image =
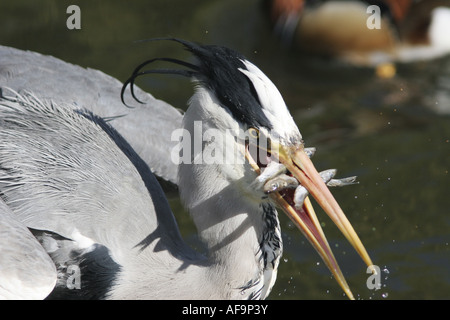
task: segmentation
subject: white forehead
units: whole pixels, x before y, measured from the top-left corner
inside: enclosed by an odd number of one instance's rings
[[[247,76],[253,84],[257,93],[262,106],[262,110],[273,126],[273,134],[279,135],[281,139],[291,140],[293,138],[297,138],[301,139],[301,135],[298,128],[293,119],[278,89],[273,83],[260,69],[250,62],[246,60],[242,60],[247,70],[240,68],[238,69]]]

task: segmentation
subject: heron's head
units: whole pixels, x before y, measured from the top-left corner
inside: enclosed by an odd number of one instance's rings
[[[231,160],[237,163],[223,163],[237,170],[226,170],[227,173],[233,171],[245,171],[245,175],[255,178],[273,161],[283,164],[287,168],[287,173],[297,179],[300,184],[306,188],[358,252],[367,265],[373,265],[364,247],[335,199],[322,179],[305,151],[301,134],[280,93],[272,82],[261,70],[239,53],[226,47],[209,45],[200,45],[178,39],[169,39],[180,43],[197,58],[197,63],[193,64],[170,58],[159,58],[148,60],[139,66],[124,86],[132,85],[137,76],[153,73],[161,73],[178,74],[192,78],[197,85],[184,121],[191,134],[197,131],[201,134],[202,152],[213,143],[217,148],[212,153],[217,161],[217,151],[224,152],[234,150],[233,156],[220,154],[221,159],[225,161]],[[295,207],[293,190],[284,190],[270,194],[269,199],[284,211],[315,248],[348,296],[352,295],[329,246],[308,197],[301,208]],[[155,61],[164,61],[173,63],[186,67],[180,70],[164,69],[142,70],[144,66]],[[194,154],[188,161],[199,161]],[[195,142],[189,145],[193,151]],[[223,144],[223,149],[216,146]]]

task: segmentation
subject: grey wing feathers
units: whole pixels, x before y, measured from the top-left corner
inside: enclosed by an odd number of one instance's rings
[[[53,289],[57,279],[57,272],[54,264],[44,249],[30,232],[15,216],[0,198],[0,257],[1,261],[0,268],[0,299],[44,299]]]
[[[55,232],[66,238],[75,239],[81,235],[91,241],[109,247],[117,262],[123,261],[122,253],[138,244],[157,228],[157,214],[160,223],[170,230],[177,230],[171,211],[155,178],[150,172],[140,171],[133,161],[133,157],[138,158],[119,135],[100,118],[48,101],[43,101],[29,94],[20,95],[10,91],[9,96],[5,98],[7,90],[3,90],[3,96],[0,102],[0,196],[23,224],[30,228]]]
[[[101,117],[114,118],[110,123],[130,144],[156,175],[175,184],[177,183],[177,166],[170,161],[170,153],[176,142],[171,140],[171,133],[176,129],[181,127],[182,114],[177,110],[161,100],[157,100],[150,95],[136,87],[136,94],[145,104],[140,104],[132,109],[127,108],[121,103],[120,94],[122,84],[117,80],[99,71],[70,64],[53,57],[7,47],[0,46],[0,87],[7,87],[19,92],[25,91],[32,92],[38,99],[52,100],[55,104],[64,103],[70,105],[74,108],[86,109]],[[126,97],[127,101],[133,101],[128,92]]]

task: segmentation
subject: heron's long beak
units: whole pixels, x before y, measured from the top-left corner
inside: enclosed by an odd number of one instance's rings
[[[271,156],[275,158],[286,167],[302,186],[304,186],[337,226],[368,266],[373,266],[372,262],[367,252],[353,228],[335,199],[322,179],[304,150],[303,146],[297,147],[286,147],[281,145],[275,146],[273,141],[270,150]],[[271,194],[272,199],[280,206],[294,223],[302,232],[320,255],[327,266],[330,270],[341,287],[350,299],[354,299],[353,295],[339,267],[321,227],[308,196],[305,200],[301,209],[296,209],[293,200],[293,196],[287,192],[277,192]],[[256,171],[260,169],[255,161],[251,164]]]

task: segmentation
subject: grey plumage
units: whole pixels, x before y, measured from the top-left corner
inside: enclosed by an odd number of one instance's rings
[[[56,281],[56,269],[54,264],[44,249],[31,233],[0,198],[0,255],[1,259],[0,268],[0,298],[13,299],[43,299],[52,291]]]
[[[3,100],[1,120],[2,134],[2,152],[0,176],[2,177],[0,196],[8,200],[9,209],[2,200],[0,214],[2,221],[0,228],[13,232],[12,226],[23,224],[15,230],[17,234],[14,240],[8,233],[8,241],[1,241],[2,263],[7,264],[6,249],[12,259],[23,261],[24,267],[18,266],[17,275],[32,277],[37,276],[33,271],[45,266],[45,261],[52,261],[26,227],[41,230],[50,230],[69,239],[78,223],[82,225],[82,232],[91,236],[97,241],[111,246],[130,239],[130,243],[122,245],[128,249],[141,242],[150,244],[149,233],[156,241],[160,233],[180,239],[174,218],[153,173],[172,183],[177,184],[177,167],[169,160],[171,148],[176,142],[170,140],[170,133],[181,126],[182,114],[171,106],[136,88],[136,92],[145,103],[136,108],[125,108],[120,99],[121,82],[97,70],[87,69],[67,63],[53,57],[7,47],[0,46],[0,85],[3,95],[10,96],[13,100]],[[125,217],[114,216],[111,223],[123,226],[124,238],[119,241],[112,236],[94,234],[101,230],[96,228],[103,220],[112,218],[101,214],[106,212],[111,199],[93,200],[89,211],[83,211],[83,204],[87,197],[91,199],[100,193],[126,197],[117,185],[108,182],[105,174],[99,175],[94,171],[105,164],[120,181],[136,179],[138,186],[148,194],[147,186],[159,202],[151,205],[146,209],[154,211],[156,205],[163,226],[167,226],[170,230],[161,227],[155,232],[156,221],[144,223],[155,217],[142,211],[124,210]],[[93,150],[95,138],[115,144],[105,133],[104,128],[127,147],[129,159],[134,157],[134,165],[122,154],[117,161],[123,161],[128,167],[116,162],[109,155],[101,156],[105,149]],[[47,258],[36,266],[23,259],[19,244],[23,242],[26,234],[30,243]],[[58,241],[59,249],[51,255],[55,259],[73,249],[72,241]],[[76,136],[76,126],[67,126],[69,120],[85,122],[90,118],[89,126],[79,128]],[[21,298],[43,298],[52,290],[48,289],[39,295],[16,294]],[[64,138],[64,132],[78,141],[78,149],[70,145],[74,142]],[[18,147],[28,156],[32,149],[36,152],[32,157],[21,157],[20,153],[14,153]],[[62,143],[64,147],[59,155],[53,154],[56,143]],[[17,181],[26,178],[27,187],[19,189]],[[86,165],[92,170],[70,170],[77,166]],[[18,159],[28,171],[19,173]],[[97,116],[112,118],[108,125]],[[48,192],[47,200],[39,200],[39,195]],[[136,225],[143,226],[141,234],[132,228]],[[144,214],[143,220],[133,216],[133,212]],[[39,239],[54,242],[50,237],[43,237],[41,232]],[[36,163],[41,164],[40,171],[32,171]],[[143,202],[128,200],[132,207]],[[120,131],[121,135],[109,129],[109,125]],[[65,201],[75,195],[79,196],[78,200]],[[70,110],[90,110],[87,112],[74,113]],[[56,273],[53,263],[48,273]],[[133,174],[122,174],[128,169],[132,169]],[[43,278],[55,279],[41,272]],[[17,210],[11,218],[11,207]],[[10,89],[22,93],[16,96]],[[116,155],[122,151],[115,146]],[[52,214],[58,215],[57,219],[52,219]],[[146,185],[142,184],[142,179],[146,179]],[[77,181],[79,189],[73,186]],[[138,174],[136,167],[142,168]],[[52,203],[49,208],[45,202]],[[26,230],[23,234],[17,230]],[[49,115],[53,121],[48,122]],[[126,143],[121,134],[127,138]],[[72,210],[72,214],[64,215]],[[19,146],[19,140],[24,144]],[[17,263],[11,265],[17,267]]]
[[[147,166],[139,158],[120,135],[100,118],[92,114],[48,101],[43,101],[30,94],[19,94],[3,89],[3,96],[0,102],[0,181],[1,197],[19,220],[31,229],[48,230],[68,239],[73,239],[79,243],[88,242],[85,247],[73,248],[91,250],[91,241],[109,249],[114,260],[125,267],[136,258],[137,253],[144,248],[149,255],[161,240],[170,255],[155,256],[166,259],[160,264],[171,265],[170,259],[177,260],[176,256],[191,259],[197,256],[182,241],[177,226],[161,188]],[[9,240],[0,245],[15,246]]]
[[[176,109],[136,87],[136,94],[145,103],[136,108],[125,108],[120,99],[120,92],[122,85],[119,81],[97,70],[85,68],[62,61],[54,57],[8,47],[0,46],[0,87],[7,87],[19,92],[25,90],[32,93],[38,98],[51,100],[56,104],[63,103],[73,108],[86,109],[101,117],[112,118],[125,115],[111,121],[112,126],[123,136],[150,167],[155,174],[164,179],[176,184],[177,180],[177,168],[169,161],[171,148],[177,142],[171,141],[171,133],[177,128],[181,128],[182,114]],[[131,96],[127,95],[127,101],[131,101]],[[150,132],[158,132],[158,134],[147,134]]]

